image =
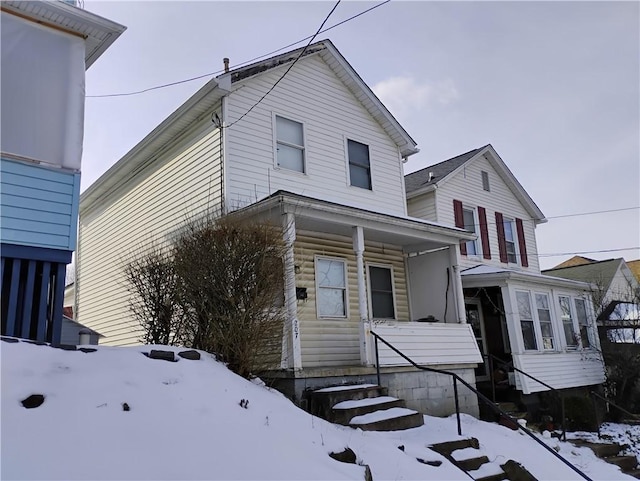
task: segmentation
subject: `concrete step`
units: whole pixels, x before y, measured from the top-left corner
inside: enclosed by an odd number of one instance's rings
[[[507,475],[507,479],[511,481],[538,481],[535,477],[519,463],[513,460],[508,460],[505,464],[501,465],[501,467]]]
[[[424,418],[422,414],[416,411],[406,408],[395,407],[385,410],[381,410],[355,417],[348,423],[352,427],[368,431],[388,431],[403,430],[421,426],[424,424]]]
[[[430,450],[431,449],[446,457],[450,457],[452,452],[454,451],[471,447],[472,448],[479,449],[479,441],[475,438],[468,438],[466,439],[458,440],[434,444],[430,446]]]
[[[620,467],[623,472],[635,470],[638,466],[638,464],[636,456],[624,455],[619,456],[609,456],[603,459],[608,462],[616,465]]]
[[[624,447],[620,445],[615,443],[594,443],[582,440],[570,440],[571,443],[577,446],[582,447],[587,447],[591,449],[598,457],[603,458],[613,456],[617,456]]]
[[[371,413],[376,411],[389,409],[395,407],[405,407],[404,400],[388,396],[380,396],[355,400],[350,400],[342,401],[333,406],[328,420],[332,422],[344,425],[349,425],[350,421],[355,417]]]
[[[465,471],[474,471],[480,468],[480,466],[489,462],[488,456],[483,455],[478,457],[470,458],[461,460],[457,460],[456,463],[459,467]]]
[[[361,384],[357,385],[344,385],[327,387],[306,393],[308,400],[308,409],[310,413],[328,420],[331,416],[333,407],[340,402],[348,400],[357,400],[382,396],[387,395],[387,389],[373,384]]]
[[[507,474],[503,472],[501,473],[497,473],[492,475],[484,476],[485,477],[472,478],[476,481],[500,481],[508,479]]]
[[[633,469],[635,470],[626,471],[625,474],[634,477],[638,479],[640,479],[640,469]]]

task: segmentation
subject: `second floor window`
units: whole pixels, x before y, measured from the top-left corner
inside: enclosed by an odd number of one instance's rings
[[[518,264],[517,255],[517,242],[515,224],[514,220],[505,217],[503,222],[504,226],[504,230],[506,250],[507,257],[508,263]]]
[[[368,145],[351,140],[347,140],[350,185],[370,190],[372,190],[370,161]]]
[[[303,124],[299,122],[276,116],[276,136],[277,164],[279,167],[303,173],[305,173],[305,154],[303,128]]]
[[[475,233],[478,233],[476,218],[476,213],[475,209],[463,206],[462,210],[464,226],[465,230]],[[469,256],[475,256],[480,255],[477,238],[476,240],[466,241],[466,254]]]

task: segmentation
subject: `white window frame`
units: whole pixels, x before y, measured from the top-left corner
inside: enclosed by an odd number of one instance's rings
[[[542,341],[540,344],[541,350],[546,351],[554,351],[558,350],[558,337],[554,326],[555,322],[554,323],[553,299],[549,293],[545,292],[534,292],[533,295],[535,307],[535,315],[540,332],[540,340]],[[545,337],[542,330],[542,322],[539,315],[537,301],[537,296],[544,296],[547,301],[547,309],[549,313],[549,326],[551,330],[551,336],[552,348],[545,348],[544,343]]]
[[[304,176],[308,175],[308,171],[306,145],[307,143],[305,122],[301,120],[288,115],[283,115],[272,111],[273,148],[274,156],[273,165],[274,163],[274,168],[280,171]],[[300,124],[302,127],[302,133],[303,145],[292,144],[288,142],[279,140],[277,130],[277,117]],[[298,149],[302,151],[303,168],[303,172],[278,165],[278,146],[279,144]]]
[[[577,295],[573,295],[569,293],[562,292],[557,294],[556,300],[560,323],[562,330],[566,349],[571,351],[582,350],[591,350],[596,348],[594,336],[592,332],[593,326],[593,319],[589,301],[583,296]],[[576,334],[582,336],[581,328],[582,326],[578,317],[576,305],[576,301],[584,302],[585,307],[586,321],[585,327],[589,346],[584,346],[581,338],[577,338],[574,344],[569,344],[566,338],[566,333],[564,327],[564,321],[562,318],[562,308],[560,302],[560,297],[569,299],[569,307],[573,329],[574,339]]]
[[[507,258],[507,263],[515,265],[521,265],[519,246],[518,239],[517,227],[516,223],[515,218],[508,217],[503,215],[503,229],[504,233],[505,247]],[[511,226],[511,231],[514,238],[512,242],[514,246],[515,263],[509,260],[509,255],[507,246],[508,242],[507,236],[506,225],[508,222]]]
[[[474,222],[473,227],[473,231],[478,237],[474,240],[470,240],[465,243],[467,252],[467,257],[478,258],[482,258],[482,245],[479,241],[481,233],[479,227],[479,219],[477,207],[464,204],[462,206],[462,210],[463,224],[464,222],[464,211],[471,211],[473,215]],[[475,247],[475,254],[470,254],[469,249],[470,244]],[[466,231],[466,222],[464,227]]]
[[[368,297],[368,308],[372,319],[389,320],[395,320],[398,318],[397,307],[396,288],[395,290],[394,271],[393,266],[388,264],[373,263],[365,262],[366,268],[367,277]],[[373,291],[371,286],[371,282],[370,267],[388,269],[390,273],[391,278],[392,298],[394,313],[394,317],[390,318],[386,318],[374,317],[373,312],[373,301],[372,297]]]
[[[532,301],[531,291],[524,289],[514,289],[515,307],[515,312],[517,312],[518,320],[518,325],[520,332],[520,337],[522,341],[522,347],[525,352],[538,352],[542,349],[540,349],[539,328],[536,321],[537,317],[537,312]],[[518,298],[518,293],[525,293],[528,298],[529,308],[531,315],[531,319],[525,319],[526,322],[532,322],[534,337],[536,344],[535,348],[526,348],[522,328],[522,324],[523,320],[519,308]]]
[[[347,258],[336,257],[321,255],[315,255],[314,260],[315,294],[316,308],[316,314],[318,319],[345,319],[349,318],[349,289],[348,266]],[[325,288],[320,285],[318,275],[318,261],[325,261],[340,262],[343,264],[345,285],[343,289],[344,291],[344,315],[340,316],[335,316],[321,315],[320,310],[319,301],[318,303],[320,289]]]
[[[373,167],[371,151],[371,144],[352,137],[344,136],[344,148],[346,164],[346,168],[347,186],[350,188],[354,188],[360,191],[365,192],[374,192],[374,182]],[[371,187],[372,188],[368,189],[358,186],[351,185],[350,165],[351,165],[349,157],[349,140],[367,146],[369,155],[369,175]]]

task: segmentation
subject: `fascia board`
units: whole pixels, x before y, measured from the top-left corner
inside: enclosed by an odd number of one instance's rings
[[[189,129],[177,126],[178,122],[184,118],[198,105],[202,106],[207,97],[212,107],[223,96],[227,94],[227,90],[220,89],[216,79],[212,79],[163,121],[141,141],[111,167],[80,195],[80,211],[83,212],[90,209],[94,203],[104,194],[120,184],[123,180],[140,171],[142,167],[164,153],[168,144],[172,143],[175,138]],[[169,134],[171,140],[163,143],[160,138],[164,134]],[[197,119],[190,122],[191,126]],[[196,117],[202,117],[202,113]]]
[[[478,287],[490,285],[495,285],[495,283],[503,283],[501,285],[507,285],[510,281],[526,284],[531,284],[539,286],[554,287],[558,287],[582,291],[590,290],[592,286],[588,283],[584,282],[552,277],[553,276],[534,275],[514,271],[506,272],[462,275],[463,283],[464,287]]]
[[[326,51],[330,54],[337,63],[342,71],[347,74],[351,81],[352,87],[365,98],[356,94],[356,96],[369,112],[380,124],[387,133],[396,143],[400,149],[402,158],[406,158],[419,152],[417,144],[404,128],[400,124],[364,81],[356,71],[329,40],[325,40]],[[330,62],[327,62],[331,68],[336,69]],[[340,77],[340,72],[335,73]],[[321,56],[327,55],[322,52]]]
[[[64,30],[75,33],[85,39],[85,65],[87,70],[127,28],[123,25],[79,8],[60,1],[35,1],[8,0],[2,2],[2,8],[8,12],[14,12],[29,18],[34,21],[59,27]]]

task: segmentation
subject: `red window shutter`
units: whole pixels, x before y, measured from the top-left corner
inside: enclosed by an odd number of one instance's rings
[[[524,267],[528,267],[528,259],[525,239],[522,219],[516,218],[516,226],[520,253],[521,259],[521,265]]]
[[[454,213],[455,226],[460,228],[464,228],[464,222],[462,202],[454,199],[453,201]],[[461,254],[466,256],[467,254],[466,246],[466,242],[462,241],[460,243],[460,248]]]
[[[504,263],[508,263],[508,259],[507,255],[503,216],[500,212],[496,212],[495,214],[497,230],[498,239],[499,253],[500,261]]]
[[[481,238],[483,255],[484,259],[491,259],[491,256],[489,240],[487,223],[486,212],[485,208],[478,206],[478,212],[480,228],[480,232]]]

